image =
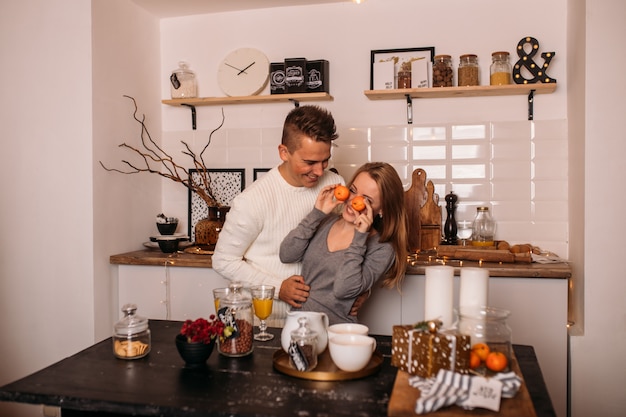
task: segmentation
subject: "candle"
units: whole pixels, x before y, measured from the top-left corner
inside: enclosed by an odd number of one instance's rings
[[[488,284],[489,272],[487,269],[474,267],[466,267],[461,269],[460,278],[460,286],[459,307],[483,307],[488,305]]]
[[[454,268],[450,266],[430,266],[425,268],[426,273],[425,290],[425,312],[424,316],[425,320],[433,320],[438,319],[442,321],[442,327],[447,328],[452,325],[453,317],[453,284]]]

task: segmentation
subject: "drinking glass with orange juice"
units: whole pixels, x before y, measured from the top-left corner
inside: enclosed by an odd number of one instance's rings
[[[217,315],[220,305],[220,300],[226,298],[230,292],[230,289],[227,287],[223,288],[217,288],[213,289],[213,291],[215,310],[215,311]]]
[[[254,334],[254,339],[260,341],[268,341],[273,339],[274,335],[267,332],[267,325],[265,320],[269,317],[272,311],[275,288],[274,286],[266,285],[258,285],[250,288],[255,315],[260,319],[260,323],[259,327],[260,333]]]

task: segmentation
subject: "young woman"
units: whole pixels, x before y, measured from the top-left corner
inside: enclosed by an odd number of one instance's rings
[[[402,183],[395,169],[387,163],[373,162],[361,166],[349,183],[350,196],[344,203],[339,216],[335,209],[343,203],[333,198],[335,185],[324,187],[318,195],[314,208],[300,224],[285,237],[280,247],[280,260],[285,263],[302,262],[302,276],[310,287],[309,298],[302,304],[301,310],[325,312],[331,324],[357,321],[355,316],[350,315],[350,311],[358,295],[369,292],[379,279],[383,278],[382,284],[387,287],[400,286],[406,269],[407,241],[406,214]],[[357,195],[365,198],[365,208],[359,212],[352,208],[351,202]]]

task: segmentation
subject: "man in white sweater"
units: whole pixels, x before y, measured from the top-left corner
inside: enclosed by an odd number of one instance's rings
[[[273,312],[267,322],[269,326],[282,327],[290,306],[299,307],[308,298],[309,288],[300,274],[301,264],[283,264],[279,258],[280,245],[284,237],[310,212],[321,189],[327,185],[344,183],[343,178],[327,169],[331,153],[331,143],[338,137],[334,120],[330,113],[316,106],[302,106],[294,109],[288,114],[283,127],[282,141],[278,148],[282,163],[253,183],[234,199],[219,237],[212,260],[213,269],[229,280],[243,282],[246,286],[264,284],[275,285],[276,291]]]

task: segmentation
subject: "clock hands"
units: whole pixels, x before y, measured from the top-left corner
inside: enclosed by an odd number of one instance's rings
[[[224,64],[227,66],[228,66],[238,71],[239,71],[238,75],[242,73],[243,72],[244,72],[246,71],[244,70],[248,68],[245,68],[242,70],[232,65],[229,65],[231,64],[225,62]]]
[[[245,73],[245,69],[246,70],[251,67],[251,66],[255,64],[255,62],[252,62],[252,63],[245,67],[244,69],[240,70],[240,72],[236,75],[240,75],[241,73]]]
[[[256,63],[254,62],[253,62],[244,68],[242,69],[240,69],[230,64],[225,62],[224,64],[238,71],[237,75],[241,75],[243,73],[247,74],[246,70]]]

